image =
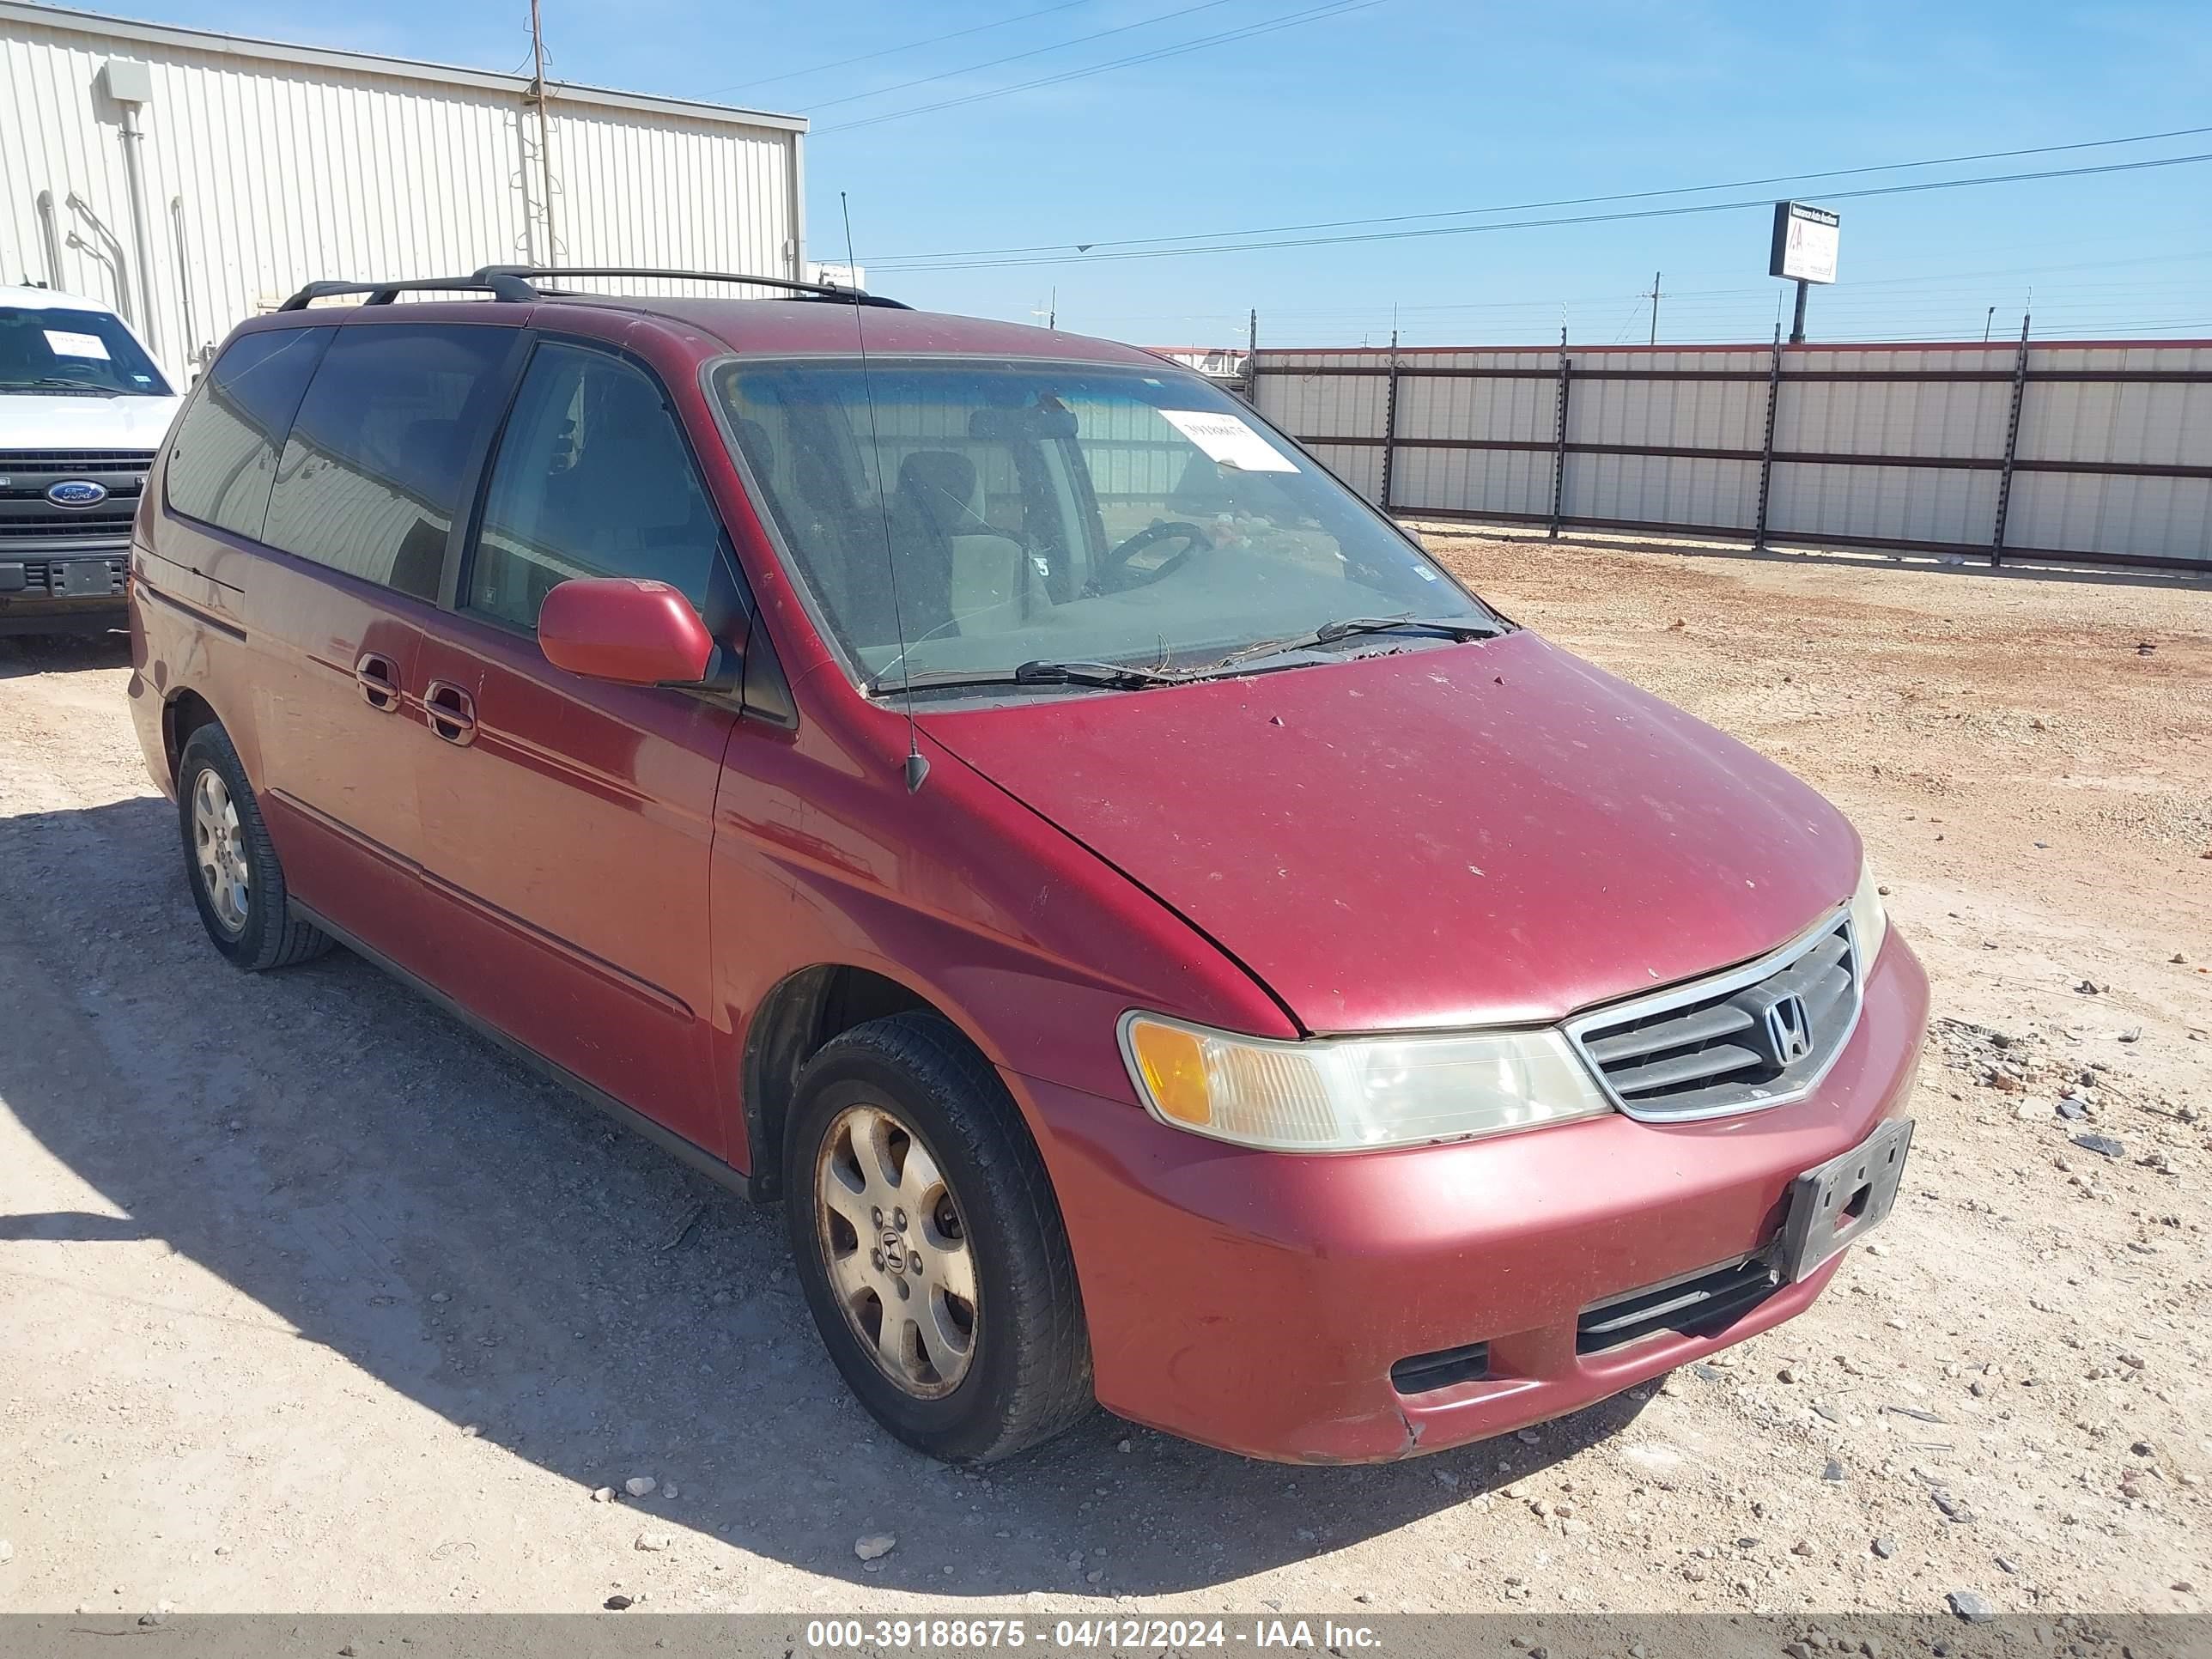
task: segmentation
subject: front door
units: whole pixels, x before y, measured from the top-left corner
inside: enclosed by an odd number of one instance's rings
[[[452,913],[441,923],[438,983],[475,1012],[587,1082],[718,1155],[726,1151],[713,1066],[708,892],[713,805],[734,712],[684,691],[594,682],[553,667],[537,648],[534,623],[546,592],[573,576],[632,576],[668,581],[703,611],[723,549],[721,531],[684,440],[656,381],[634,363],[605,349],[545,340],[535,348],[490,465],[480,526],[461,573],[454,610],[431,624],[417,658],[431,732],[416,775],[425,878]]]

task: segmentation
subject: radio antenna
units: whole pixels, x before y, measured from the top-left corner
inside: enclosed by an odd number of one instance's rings
[[[847,194],[841,189],[840,202],[848,252],[848,278],[855,291],[853,314],[869,418],[878,509],[902,677],[901,693],[905,709],[908,748],[904,764],[904,779],[909,795],[919,791],[929,772],[929,760],[920,751],[912,698],[911,670],[904,633],[895,552],[884,487],[883,460],[871,373],[865,339],[864,302],[860,298]]]

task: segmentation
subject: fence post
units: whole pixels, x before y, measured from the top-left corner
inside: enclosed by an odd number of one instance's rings
[[[1393,511],[1393,485],[1395,461],[1395,416],[1399,391],[1398,331],[1394,329],[1386,387],[1379,506],[1387,515]]]
[[[2030,318],[2024,313],[2012,385],[2008,420],[1996,509],[1991,554],[1991,567],[2001,565],[2003,556],[2010,491],[2014,471],[2018,437],[2027,370],[2029,325]]]
[[[1753,551],[1766,551],[1771,475],[1781,368],[1781,331],[1778,319],[1774,330],[1757,502],[1757,519],[1753,545]]]
[[[1571,365],[1567,352],[1567,329],[1562,325],[1556,401],[1556,426],[1551,513],[1548,534],[1551,540],[1559,538],[1563,524],[1564,474],[1566,454],[1567,422],[1571,379]]]

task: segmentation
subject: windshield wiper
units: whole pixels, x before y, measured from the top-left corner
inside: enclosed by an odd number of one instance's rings
[[[1471,618],[1438,618],[1359,617],[1331,621],[1303,635],[1257,644],[1235,652],[1210,666],[1212,673],[1250,659],[1325,645],[1357,635],[1403,629],[1439,633],[1461,641],[1495,637],[1505,630],[1496,622]]]
[[[120,395],[118,389],[100,384],[54,376],[44,376],[34,379],[0,382],[0,390],[16,391],[52,389],[85,392],[112,397]]]
[[[882,678],[869,683],[871,695],[881,696],[910,688],[917,690],[997,685],[1053,685],[1073,684],[1122,690],[1183,682],[1185,676],[1133,665],[1099,661],[1031,659],[1009,670],[975,671],[956,669],[929,671],[902,678]]]

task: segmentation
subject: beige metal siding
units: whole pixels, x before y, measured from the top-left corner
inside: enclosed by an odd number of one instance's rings
[[[2212,341],[2030,345],[2023,381],[2019,343],[1791,349],[1785,351],[1774,416],[1766,531],[1777,538],[1960,550],[1994,544],[2016,389],[2020,416],[2003,539],[2007,552],[2212,565]],[[1755,533],[1773,358],[1765,346],[1568,350],[1571,368],[1559,514],[1562,522],[1677,527],[1692,533]],[[1510,519],[1551,518],[1559,418],[1559,352],[1543,349],[1403,351],[1389,472],[1393,510]],[[1375,500],[1382,489],[1390,353],[1263,350],[1255,364],[1256,405]]]
[[[1393,492],[1398,511],[1477,511],[1513,519],[1549,513],[1554,461],[1549,451],[1438,449],[1401,449],[1394,467]],[[1380,450],[1367,452],[1375,458],[1376,483],[1379,486]]]
[[[2027,467],[2014,478],[2007,538],[2014,544],[2090,552],[2112,541],[2162,557],[2212,561],[2212,479],[2042,471],[2034,463],[2065,461],[2212,468],[2212,384],[2069,381],[2033,384],[2023,405],[2017,453]],[[2212,373],[2212,343],[2038,349],[2031,354],[2031,368],[2074,372]]]
[[[133,239],[119,134],[120,110],[100,88],[100,69],[111,57],[147,63],[155,93],[141,113],[158,342],[172,370],[243,317],[270,307],[311,279],[462,274],[486,263],[546,261],[533,112],[526,106],[526,79],[101,20],[40,7],[0,3],[0,107],[7,111],[0,157],[0,281],[48,279],[34,203],[40,190],[52,191],[62,233],[95,234],[65,205],[74,191],[131,248]],[[796,213],[800,122],[556,85],[553,109],[554,251],[563,263],[637,264],[796,275],[803,258]],[[65,248],[58,286],[129,307],[128,283],[88,252]],[[185,248],[180,269],[170,204],[182,198]]]

